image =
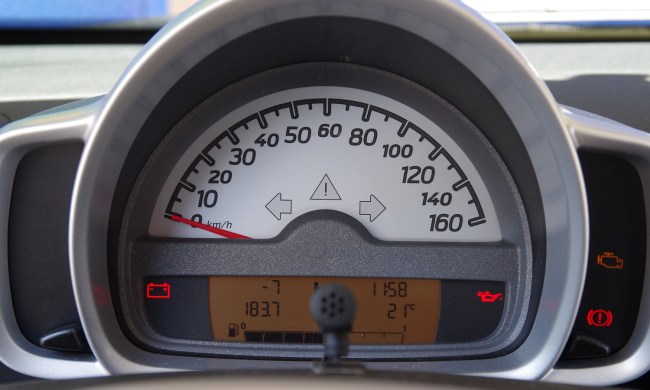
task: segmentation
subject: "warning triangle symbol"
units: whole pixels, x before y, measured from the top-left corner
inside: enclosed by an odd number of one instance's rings
[[[313,200],[342,200],[338,193],[327,174],[325,174],[312,195],[310,199]]]

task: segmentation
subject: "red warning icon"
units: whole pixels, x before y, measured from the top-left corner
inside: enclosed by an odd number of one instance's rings
[[[613,316],[612,312],[608,310],[598,309],[591,309],[587,314],[587,321],[588,325],[596,327],[608,327],[612,324],[613,320]]]
[[[498,300],[502,301],[503,299],[503,294],[501,293],[490,293],[490,291],[478,291],[476,295],[481,299],[481,302],[488,303],[493,303],[497,301]]]
[[[151,282],[146,285],[146,297],[149,299],[169,299],[171,294],[171,287],[169,283],[161,283],[159,284]]]

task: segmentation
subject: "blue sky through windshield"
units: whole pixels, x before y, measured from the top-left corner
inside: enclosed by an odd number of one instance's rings
[[[0,0],[0,26],[7,28],[56,28],[85,27],[134,20],[169,18],[195,1],[189,0]]]

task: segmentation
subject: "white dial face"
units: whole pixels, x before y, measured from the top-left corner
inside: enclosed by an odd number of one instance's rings
[[[184,153],[167,179],[157,200],[149,226],[149,234],[162,237],[233,238],[269,239],[279,235],[291,221],[308,212],[325,209],[339,211],[357,219],[376,239],[396,241],[482,242],[499,241],[503,236],[490,194],[470,159],[448,134],[431,120],[400,102],[372,92],[347,87],[304,87],[274,93],[247,103],[215,122]]]

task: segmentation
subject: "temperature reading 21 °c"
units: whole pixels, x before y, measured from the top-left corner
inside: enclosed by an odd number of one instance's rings
[[[335,210],[355,219],[376,239],[391,241],[489,242],[501,240],[501,231],[493,202],[485,182],[470,157],[436,121],[391,98],[363,90],[343,87],[304,87],[277,92],[249,102],[215,121],[184,153],[167,179],[157,199],[149,230],[152,236],[197,238],[266,239],[276,237],[295,219],[315,210]],[[276,313],[277,309],[270,300],[267,313]],[[260,301],[260,310],[266,313],[266,305]]]

